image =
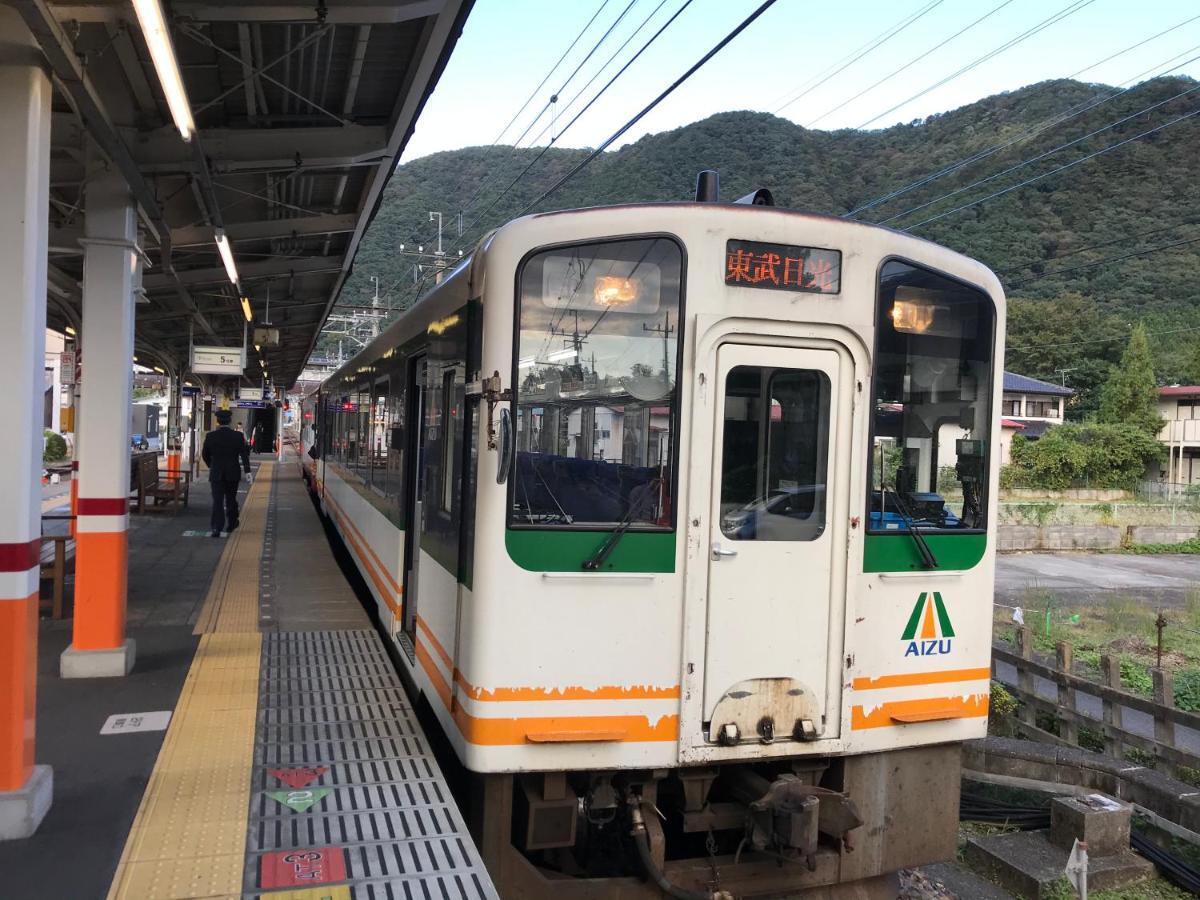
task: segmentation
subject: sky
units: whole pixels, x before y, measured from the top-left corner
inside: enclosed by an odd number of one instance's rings
[[[1122,86],[1167,72],[1200,78],[1200,3],[1191,0],[891,0],[780,0],[611,147],[615,149],[644,135],[679,127],[723,111],[748,109],[776,113],[808,128],[883,128],[963,106],[987,96],[1044,80],[1067,77]],[[476,0],[464,31],[403,155],[403,163],[439,151],[494,143],[544,146],[557,134],[556,147],[596,147],[675,80],[761,4],[759,0]],[[684,5],[675,21],[573,126],[562,130],[593,95]],[[1061,19],[940,86],[932,86],[1064,11]],[[607,40],[595,45],[615,21]],[[552,68],[579,36],[557,69]],[[856,60],[870,45],[891,34]]]

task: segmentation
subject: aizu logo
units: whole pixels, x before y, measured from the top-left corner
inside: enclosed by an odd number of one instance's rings
[[[941,594],[937,592],[922,592],[915,604],[902,636],[902,640],[908,642],[904,656],[928,656],[949,654],[952,648],[952,639],[955,634]]]

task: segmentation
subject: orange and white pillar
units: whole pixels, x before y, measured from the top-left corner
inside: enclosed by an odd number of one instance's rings
[[[132,399],[132,358],[134,351],[134,287],[138,256],[135,206],[124,180],[114,172],[97,169],[89,180],[85,192],[83,310],[81,337],[84,358],[79,433],[84,451],[80,460],[76,526],[75,612],[72,644],[61,654],[60,669],[63,678],[124,676],[133,668],[136,644],[126,637],[128,499],[130,483],[130,410]]]
[[[45,332],[51,111],[52,89],[35,42],[15,9],[0,4],[0,180],[0,269],[4,278],[0,301],[4,324],[0,331],[0,357],[4,362],[4,388],[0,393],[0,421],[5,422],[7,439],[0,445],[0,598],[0,840],[26,838],[35,831],[51,805],[52,771],[34,763],[37,660],[41,493],[40,489]]]

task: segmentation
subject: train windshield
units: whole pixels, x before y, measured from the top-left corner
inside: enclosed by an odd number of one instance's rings
[[[996,311],[985,292],[910,264],[891,260],[881,270],[877,310],[877,347],[873,385],[874,411],[869,522],[874,531],[980,530],[986,525],[990,409]]]
[[[671,527],[672,464],[675,441],[682,254],[676,242],[661,237],[556,248],[529,257],[521,270],[516,374],[516,464],[512,480],[512,525],[544,527]]]

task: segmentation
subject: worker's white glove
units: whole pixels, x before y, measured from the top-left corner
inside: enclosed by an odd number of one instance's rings
[[[252,484],[252,474],[249,472],[245,472],[244,479],[247,485]]]

